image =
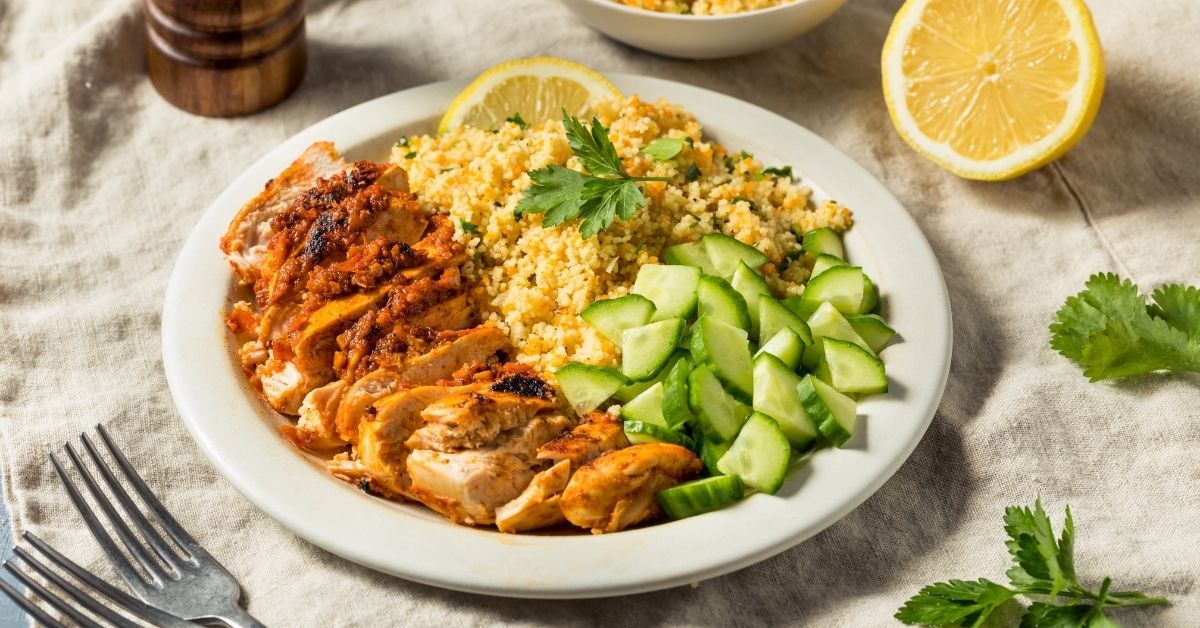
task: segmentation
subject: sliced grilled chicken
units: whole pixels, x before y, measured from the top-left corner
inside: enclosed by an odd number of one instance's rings
[[[299,410],[300,419],[295,426],[285,425],[280,430],[295,445],[306,450],[317,451],[339,448],[348,445],[346,441],[337,436],[335,426],[336,410],[348,385],[343,380],[336,380],[307,393]]]
[[[502,432],[527,423],[539,412],[553,408],[554,400],[537,397],[528,397],[510,393],[482,390],[443,398],[425,408],[421,414],[427,424],[414,432],[407,443],[410,448],[449,451],[481,447],[493,441]]]
[[[570,461],[572,469],[578,469],[604,453],[629,446],[629,442],[625,435],[622,422],[605,413],[593,412],[586,415],[585,420],[571,430],[550,441],[541,447],[536,455],[538,459],[547,460],[557,463],[565,460]]]
[[[535,476],[534,455],[539,446],[570,426],[570,420],[560,415],[539,415],[525,424],[502,433],[493,444],[486,448],[447,452],[422,449],[412,451],[407,460],[407,470],[410,480],[409,495],[456,522],[474,525],[490,524],[494,521],[496,508],[516,498]]]
[[[497,327],[486,325],[460,332],[446,332],[445,337],[454,338],[421,355],[405,359],[393,366],[377,370],[356,381],[347,392],[338,410],[337,421],[338,436],[348,441],[355,441],[358,424],[365,409],[376,401],[406,386],[433,384],[449,377],[464,364],[477,360],[486,360],[499,351],[512,349],[507,335]]]
[[[701,460],[692,452],[681,446],[663,443],[636,445],[606,453],[575,471],[561,497],[560,506],[565,518],[573,524],[591,531],[596,534],[617,531],[654,517],[662,512],[655,498],[656,492],[675,485],[699,473],[702,468]]]
[[[317,183],[318,178],[331,176],[345,169],[346,165],[331,142],[317,142],[308,147],[300,156],[279,175],[268,182],[263,190],[239,210],[221,241],[221,248],[239,280],[244,283],[252,284],[258,279],[268,243],[272,218],[285,209],[298,197]]]
[[[551,527],[564,522],[565,518],[559,505],[560,495],[568,483],[571,465],[568,460],[563,460],[546,470],[539,472],[519,496],[495,510],[495,524],[500,531],[510,533],[522,532]]]

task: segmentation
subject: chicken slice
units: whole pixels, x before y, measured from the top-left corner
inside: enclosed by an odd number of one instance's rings
[[[346,383],[340,379],[312,390],[305,397],[299,409],[300,418],[295,426],[288,424],[281,427],[281,432],[298,447],[311,451],[318,451],[339,448],[348,445],[346,441],[337,436],[335,426],[336,410],[347,387]]]
[[[491,442],[502,432],[527,423],[537,413],[554,407],[554,400],[537,397],[527,397],[510,393],[485,390],[446,397],[426,407],[421,413],[427,424],[415,432],[406,444],[413,449],[431,449],[442,451],[476,448]]]
[[[585,417],[585,421],[542,446],[537,453],[537,459],[549,460],[555,463],[565,460],[569,460],[573,469],[578,469],[604,453],[629,446],[629,442],[625,435],[622,422],[605,413],[592,412]]]
[[[550,468],[538,473],[520,495],[495,511],[495,524],[501,532],[514,533],[550,527],[564,522],[565,518],[559,505],[560,495],[568,483],[571,465],[568,460],[562,460]]]
[[[376,370],[355,382],[347,392],[337,414],[337,430],[340,437],[348,441],[355,441],[359,422],[365,409],[376,401],[406,386],[427,385],[449,377],[462,365],[477,360],[485,360],[499,351],[511,348],[511,344],[506,334],[497,327],[486,325],[472,329],[451,334],[454,339],[438,346],[425,354],[401,360],[399,364]]]
[[[318,178],[331,176],[345,169],[346,165],[332,142],[317,142],[308,147],[295,161],[276,177],[270,180],[262,191],[239,210],[219,244],[240,282],[251,284],[258,278],[269,240],[271,219],[290,205],[296,198],[316,184]]]
[[[699,473],[702,468],[701,460],[691,451],[678,445],[663,443],[649,443],[636,445],[606,453],[578,469],[571,477],[560,499],[560,507],[566,519],[577,526],[589,529],[595,534],[619,531],[627,527],[654,517],[661,513],[654,494]]]

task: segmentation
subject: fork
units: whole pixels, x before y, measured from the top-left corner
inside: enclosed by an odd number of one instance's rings
[[[122,552],[53,452],[48,457],[74,505],[117,573],[144,603],[193,622],[219,620],[232,628],[263,628],[263,624],[239,607],[240,587],[236,579],[189,534],[166,509],[135,470],[102,425],[96,425],[97,433],[121,473],[173,542],[174,548],[162,537],[131,498],[87,434],[81,434],[83,447],[117,503],[107,497],[70,442],[64,444],[64,449],[93,499],[102,511],[133,562]],[[120,509],[145,542],[139,540],[119,513]]]
[[[147,605],[98,578],[58,552],[30,532],[24,532],[23,539],[50,562],[109,599],[109,606],[102,603],[98,597],[72,584],[24,548],[17,546],[12,550],[29,572],[20,570],[12,559],[4,561],[4,568],[47,604],[78,624],[87,628],[100,625],[79,611],[77,605],[121,628],[136,628],[136,624],[113,610],[113,606],[163,628],[189,628],[195,625]],[[8,583],[0,579],[0,590],[41,624],[55,628],[64,626]],[[73,606],[70,601],[48,589],[31,577],[31,573],[40,575],[77,603]]]

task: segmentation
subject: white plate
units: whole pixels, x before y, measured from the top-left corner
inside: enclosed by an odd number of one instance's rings
[[[751,151],[768,164],[789,164],[855,212],[856,225],[845,238],[850,258],[863,266],[881,288],[886,317],[902,338],[884,352],[893,391],[861,403],[858,432],[845,449],[820,452],[806,467],[791,476],[777,496],[755,495],[723,511],[609,535],[517,536],[454,525],[422,507],[371,497],[336,479],[281,438],[276,429],[282,420],[251,393],[236,365],[221,319],[231,290],[231,273],[218,251],[218,241],[237,209],[315,140],[332,140],[348,157],[382,159],[398,136],[433,130],[439,116],[466,81],[437,83],[388,95],[341,112],[292,137],[252,165],[205,212],[185,243],[169,282],[163,314],[163,347],[166,375],[182,419],[214,466],[254,504],[302,537],[331,552],[371,568],[435,586],[503,596],[551,598],[599,597],[653,590],[700,581],[742,568],[788,549],[834,523],[870,496],[901,466],[922,437],[938,405],[947,378],[951,346],[949,301],[937,261],[916,224],[885,188],[858,165],[819,137],[782,117],[730,97],[683,84],[636,76],[612,75],[613,82],[626,93],[671,99],[693,112],[711,135],[727,146]]]

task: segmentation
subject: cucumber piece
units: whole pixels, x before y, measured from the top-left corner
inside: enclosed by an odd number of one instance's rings
[[[554,374],[559,386],[571,407],[580,416],[597,408],[628,382],[627,378],[615,369],[575,362],[571,362],[559,368]]]
[[[765,279],[756,271],[744,262],[740,262],[731,279],[731,285],[745,300],[750,317],[752,337],[761,338],[759,331],[759,308],[758,303],[761,295],[765,294],[770,295],[770,289]]]
[[[631,291],[632,294],[641,295],[652,301],[656,308],[652,320],[656,321],[672,318],[689,318],[694,311],[697,297],[696,293],[697,285],[700,275],[700,270],[690,266],[646,264],[640,268]]]
[[[702,275],[698,283],[698,292],[697,313],[698,317],[708,317],[714,320],[748,331],[751,327],[751,320],[746,301],[728,282],[721,278],[709,275]]]
[[[694,449],[694,442],[685,434],[655,423],[639,421],[627,421],[623,423],[625,435],[632,444],[667,443],[679,445],[690,449]]]
[[[788,439],[774,419],[756,412],[750,418],[735,439],[729,450],[718,462],[718,469],[726,475],[738,475],[744,484],[764,493],[773,494],[778,491],[789,469],[791,449]]]
[[[800,364],[802,356],[804,352],[805,344],[798,334],[789,328],[784,328],[763,344],[756,354],[755,358],[764,355],[772,355],[779,359],[792,370],[796,369]]]
[[[832,228],[822,227],[803,234],[802,245],[803,250],[813,255],[831,255],[845,260],[845,253],[841,237]]]
[[[717,465],[720,459],[728,450],[732,443],[732,440],[724,443],[715,443],[704,437],[701,444],[699,456],[709,475],[715,476],[722,475]]]
[[[691,349],[693,361],[697,364],[708,364],[719,378],[731,387],[735,393],[747,399],[751,397],[753,388],[752,373],[753,368],[747,333],[746,331],[706,317],[698,320],[693,327]]]
[[[686,358],[681,357],[668,369],[664,382],[664,395],[662,401],[662,414],[667,424],[673,428],[694,422],[694,417],[688,404],[688,378],[692,369],[690,361]]]
[[[632,294],[616,298],[596,301],[587,306],[580,314],[581,318],[597,330],[613,344],[620,345],[622,341],[622,335],[625,329],[644,325],[650,322],[655,312],[655,306],[650,300],[642,296]]]
[[[822,302],[829,302],[841,312],[845,314],[858,314],[864,298],[865,278],[861,268],[849,266],[837,266],[826,270],[808,281],[801,299],[811,304],[818,304]]]
[[[810,277],[815,277],[825,270],[834,267],[848,265],[848,263],[839,257],[827,254],[820,254],[816,256]]]
[[[712,233],[703,235],[701,239],[706,252],[714,267],[717,275],[727,279],[733,276],[739,262],[744,262],[753,269],[757,269],[768,261],[767,256],[754,247],[739,241],[727,235],[718,233]]]
[[[680,519],[721,509],[741,499],[744,493],[744,487],[740,477],[733,475],[704,478],[681,484],[658,492],[655,497],[665,513],[673,519]]]
[[[836,391],[844,393],[884,393],[888,391],[888,383],[883,362],[869,351],[851,342],[826,337],[824,341],[824,357],[823,362],[829,373],[828,381]]]
[[[821,434],[834,445],[840,447],[853,435],[856,417],[856,401],[840,393],[824,382],[811,375],[803,377],[797,390],[804,407],[817,425]]]
[[[865,314],[870,312],[875,309],[878,301],[878,288],[870,278],[865,274],[863,275],[864,285],[863,298],[857,310],[857,314]]]
[[[775,420],[793,445],[799,448],[810,444],[818,435],[817,427],[807,413],[796,392],[801,379],[793,370],[773,355],[762,355],[755,360],[754,371],[754,386],[753,407],[755,411],[769,416]]]
[[[682,318],[672,318],[625,330],[622,340],[622,372],[630,379],[636,381],[646,381],[654,378],[663,368],[675,352],[685,325]]]
[[[855,332],[867,343],[869,349],[876,354],[886,347],[896,334],[895,330],[889,327],[880,316],[873,314],[864,314],[845,316],[847,321]]]
[[[716,270],[709,257],[702,242],[698,240],[697,241],[670,246],[665,251],[665,260],[668,264],[689,266],[699,268],[704,274],[716,274]]]
[[[702,431],[707,439],[717,443],[727,442],[735,437],[750,413],[750,409],[727,392],[709,365],[699,363],[688,376],[689,400],[689,407],[696,416]]]
[[[623,420],[656,424],[665,428],[671,427],[663,416],[662,407],[664,392],[663,382],[658,382],[648,388],[632,400],[621,407],[620,415]]]
[[[812,375],[818,379],[828,384],[832,385],[832,377],[827,363],[822,356],[812,371]]]
[[[842,314],[829,303],[822,303],[807,321],[813,333],[814,342],[806,348],[801,362],[804,367],[810,369],[814,368],[823,356],[823,338],[832,338],[849,341],[869,350],[867,343],[853,329]]]
[[[784,299],[782,302],[787,308],[798,316],[806,320],[810,317],[819,305],[819,303],[811,304],[803,300],[802,296],[791,296]]]
[[[659,371],[658,375],[649,380],[641,382],[632,382],[620,388],[617,392],[613,394],[613,398],[623,403],[629,402],[656,383],[664,382],[667,375],[670,370],[679,359],[686,358],[688,354],[685,352],[677,349],[665,367]]]
[[[797,334],[805,344],[813,344],[813,335],[809,326],[804,319],[793,312],[782,303],[770,296],[762,295],[759,302],[760,337],[769,339],[774,337],[781,329],[790,329]]]

